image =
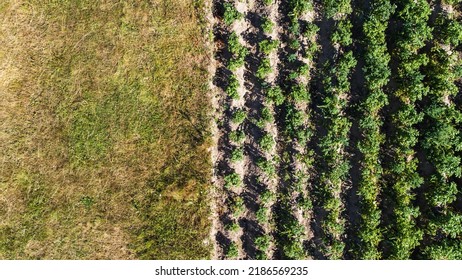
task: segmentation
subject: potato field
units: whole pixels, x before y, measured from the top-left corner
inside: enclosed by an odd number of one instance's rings
[[[211,32],[213,36],[213,58],[211,62],[214,146],[212,150],[213,170],[211,239],[214,244],[211,258],[226,259],[462,259],[462,134],[461,52],[462,34],[462,0],[214,0],[211,6]]]

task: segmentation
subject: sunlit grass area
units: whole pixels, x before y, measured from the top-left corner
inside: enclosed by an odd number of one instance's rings
[[[191,0],[133,0],[125,1],[81,0],[4,0],[0,5],[0,259],[122,259],[137,258],[174,259],[205,258],[209,256],[206,192],[210,169],[208,146],[207,89],[206,52],[197,15],[202,3]]]

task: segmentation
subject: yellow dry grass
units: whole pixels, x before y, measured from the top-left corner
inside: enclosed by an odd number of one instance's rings
[[[68,259],[203,258],[208,257],[207,234],[207,206],[204,199],[210,168],[208,153],[206,79],[204,43],[194,8],[200,2],[191,0],[131,0],[127,1],[91,0],[5,0],[0,3],[0,259]]]

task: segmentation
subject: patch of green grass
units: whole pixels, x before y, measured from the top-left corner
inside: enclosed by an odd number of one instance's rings
[[[93,198],[89,196],[84,196],[80,199],[80,203],[86,208],[89,209],[92,207],[95,202]]]
[[[19,252],[25,252],[30,241],[33,240],[40,242],[47,238],[46,220],[52,210],[50,206],[50,197],[49,190],[37,176],[21,170],[14,178],[14,184],[17,188],[22,198],[21,202],[23,206],[19,213],[22,218],[15,223],[4,224],[0,225],[0,256],[8,256],[13,259],[20,259],[39,256],[34,254],[27,254],[28,256],[23,255]]]
[[[201,197],[199,201],[192,200],[190,201],[158,201],[158,204],[147,205],[149,215],[148,216],[143,227],[139,229],[139,234],[134,246],[138,256],[142,259],[196,259],[201,256],[207,256],[211,248],[198,243],[197,237],[202,236],[207,228],[207,222],[204,218],[208,212],[205,197]],[[192,248],[192,244],[199,247]],[[193,206],[197,203],[199,206]],[[154,198],[151,202],[155,202]]]

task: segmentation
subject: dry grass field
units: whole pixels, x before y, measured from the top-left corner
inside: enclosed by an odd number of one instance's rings
[[[0,259],[101,259],[164,258],[176,259],[207,258],[209,254],[207,209],[205,199],[211,166],[207,150],[209,145],[206,88],[207,84],[206,55],[201,28],[197,17],[203,9],[201,1],[183,0],[129,0],[125,1],[103,0],[3,0],[0,6]]]

